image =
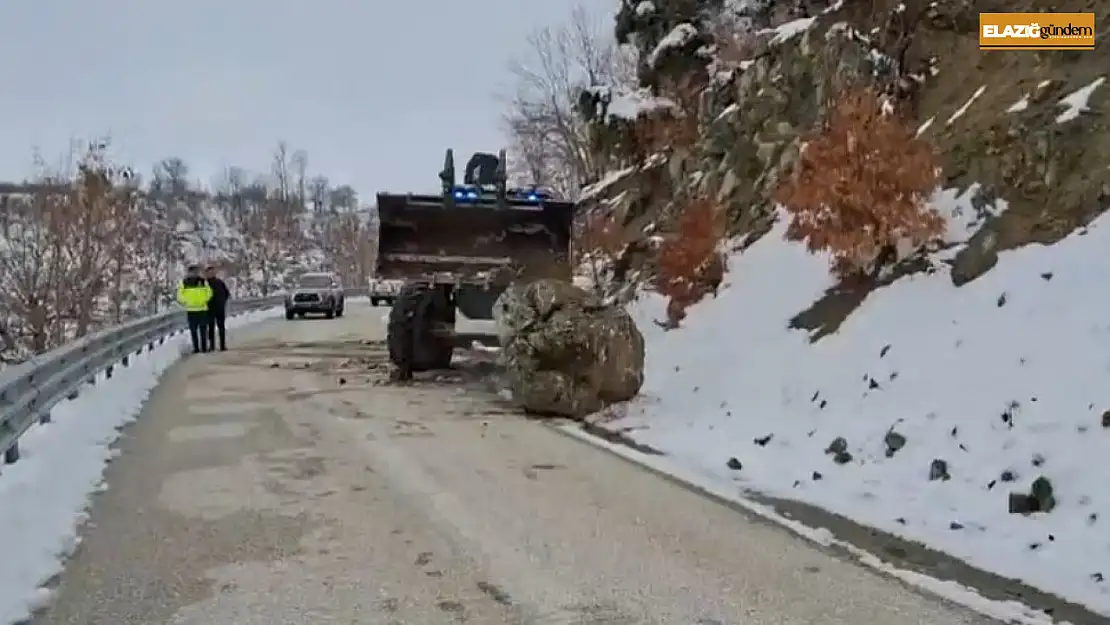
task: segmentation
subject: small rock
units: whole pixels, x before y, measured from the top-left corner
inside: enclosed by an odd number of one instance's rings
[[[879,355],[881,359],[882,358],[888,353],[891,348],[891,344],[886,344],[881,350]]]
[[[1009,504],[1008,509],[1010,514],[1028,514],[1034,511],[1035,502],[1027,493],[1011,492],[1008,499]]]
[[[1106,428],[1110,428],[1110,410],[1106,410],[1102,415],[1101,419],[1101,423],[1102,427]]]
[[[1005,293],[1004,293],[1002,294],[1001,294],[997,301],[997,307],[1001,308],[1005,305],[1007,301],[1007,297]]]
[[[931,463],[929,473],[929,480],[934,481],[938,480],[947,481],[951,479],[948,468],[948,463],[941,459],[934,459]]]
[[[1007,483],[1016,481],[1017,477],[1016,473],[1010,470],[1004,470],[1000,475],[999,479],[1003,482],[1007,482]]]
[[[1047,478],[1042,476],[1033,481],[1029,493],[1012,492],[1009,496],[1009,511],[1013,514],[1028,514],[1040,512],[1047,513],[1052,511],[1056,506],[1053,486]]]
[[[880,386],[874,378],[869,377],[868,380],[868,387],[871,391],[872,390],[880,389]]]
[[[853,460],[852,454],[846,451],[835,452],[833,459],[836,464],[843,465],[849,463]]]
[[[892,430],[887,432],[884,438],[884,443],[886,447],[885,456],[891,458],[900,450],[904,447],[907,441],[904,436]]]
[[[845,452],[848,447],[848,443],[846,439],[842,437],[836,437],[826,449],[826,454],[835,454]]]
[[[1037,453],[1033,455],[1031,462],[1034,467],[1041,467],[1045,463],[1045,459],[1043,455]]]
[[[280,364],[276,362],[272,362],[269,366],[271,368],[279,368]]]
[[[771,441],[773,437],[773,433],[762,437],[755,438],[753,441],[755,444],[762,447],[767,445]]]
[[[952,521],[954,522],[950,522],[949,527],[950,530],[959,530],[964,529],[964,525],[958,522]]]
[[[823,474],[817,471],[813,471],[811,477],[813,481],[819,481],[823,479]]]
[[[1040,476],[1031,484],[1030,497],[1036,501],[1037,511],[1047,513],[1052,511],[1056,506],[1056,501],[1054,497],[1054,489],[1050,481],[1045,476]]]
[[[346,378],[342,377],[341,376],[338,380],[338,382],[340,385],[344,385],[348,383],[347,382]]]
[[[1050,281],[1053,277],[1053,273],[1051,272],[1046,272],[1041,274],[1041,278],[1046,281]]]
[[[1099,583],[1104,582],[1105,578],[1103,574],[1099,572],[1097,572],[1090,575],[1090,577],[1094,582]]]
[[[742,469],[743,467],[742,463],[735,457],[730,457],[725,465],[731,470],[738,471]]]

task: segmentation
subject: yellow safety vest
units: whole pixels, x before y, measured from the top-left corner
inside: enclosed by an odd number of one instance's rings
[[[185,286],[184,281],[179,287],[177,295],[178,302],[189,312],[202,312],[207,311],[209,302],[213,296],[213,292],[210,286],[205,282],[200,285],[194,286]]]

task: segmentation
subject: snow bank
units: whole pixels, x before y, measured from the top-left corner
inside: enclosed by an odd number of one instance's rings
[[[78,529],[87,516],[90,495],[106,488],[102,476],[105,466],[117,453],[110,447],[121,434],[121,429],[137,417],[145,401],[166,370],[179,359],[186,336],[182,335],[134,359],[129,367],[117,367],[111,380],[100,376],[96,385],[84,388],[78,398],[58,404],[51,412],[52,422],[29,430],[20,440],[23,459],[4,468],[0,478],[0,531],[5,537],[5,557],[0,560],[0,623],[13,623],[28,618],[31,612],[49,600],[50,592],[39,586],[62,570],[65,560],[79,544]],[[236,328],[280,315],[284,310],[277,308],[245,314],[228,320],[228,328]]]
[[[945,273],[909,276],[871,295],[837,332],[812,345],[805,332],[787,329],[787,321],[817,300],[830,285],[826,260],[782,239],[782,225],[732,261],[721,295],[691,308],[682,329],[665,333],[653,322],[666,316],[659,297],[644,298],[633,310],[649,343],[645,393],[613,427],[631,428],[636,440],[660,449],[709,484],[739,492],[751,490],[810,503],[906,538],[921,541],[982,568],[1026,582],[1110,616],[1110,495],[1104,487],[1110,480],[1110,433],[1102,414],[1110,408],[1110,254],[1110,216],[1052,247],[1030,246],[1003,254],[998,267],[965,287],[955,288]],[[1024,516],[1008,512],[1009,493],[1027,491],[1040,475],[1055,486],[1056,510]],[[839,465],[827,450],[836,438],[844,438],[851,460]],[[905,445],[888,457],[889,432],[902,436]],[[947,477],[938,473],[937,461],[944,461]]]

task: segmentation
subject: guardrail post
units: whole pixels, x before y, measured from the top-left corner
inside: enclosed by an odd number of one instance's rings
[[[19,441],[13,441],[12,445],[4,453],[4,464],[15,464],[20,458]]]

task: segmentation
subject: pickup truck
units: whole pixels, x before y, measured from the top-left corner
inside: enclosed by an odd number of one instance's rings
[[[378,306],[380,302],[392,306],[401,289],[402,281],[398,280],[381,280],[371,278],[369,282],[369,295],[373,306]]]
[[[285,318],[291,321],[294,317],[303,318],[309,313],[321,313],[328,319],[342,316],[344,311],[345,303],[344,291],[335,274],[318,272],[304,274],[299,277],[285,298]]]

